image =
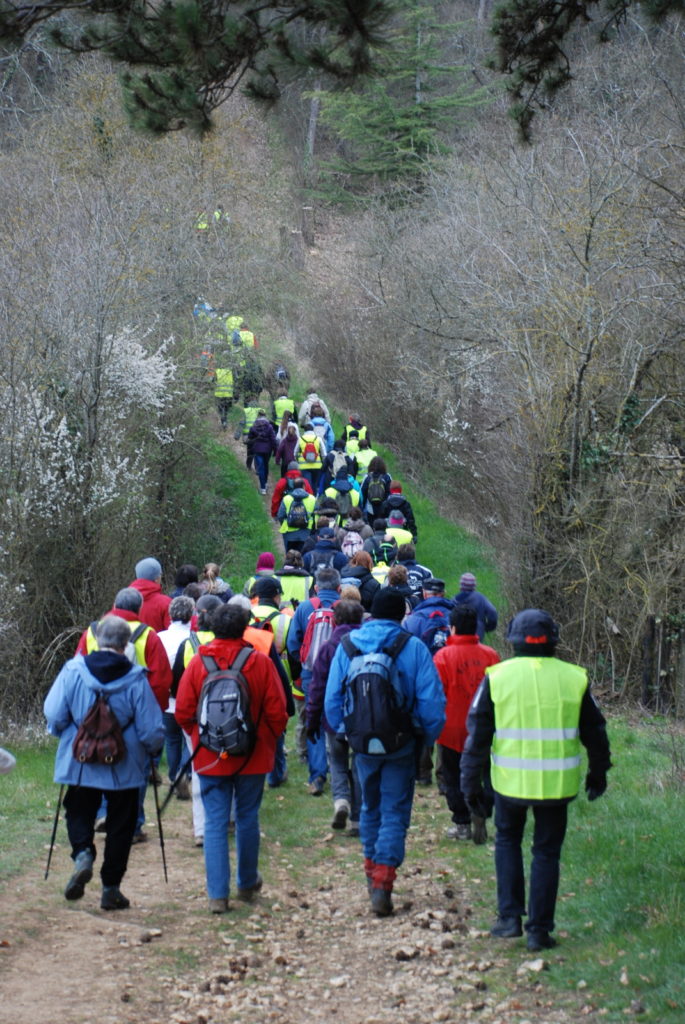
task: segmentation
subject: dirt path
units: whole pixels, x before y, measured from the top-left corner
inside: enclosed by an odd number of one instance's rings
[[[292,1024],[332,1018],[344,1024],[417,1024],[429,1021],[543,1022],[557,1024],[581,1018],[581,1004],[570,1010],[554,1008],[540,985],[538,970],[523,947],[502,949],[473,927],[469,892],[475,884],[457,873],[458,852],[441,839],[445,816],[436,791],[418,792],[410,844],[426,850],[419,863],[408,859],[398,878],[395,916],[380,920],[371,915],[362,876],[359,841],[330,831],[328,799],[306,801],[314,819],[314,841],[306,843],[306,882],[294,882],[298,849],[282,847],[277,835],[265,834],[262,847],[263,893],[251,906],[232,901],[229,914],[218,919],[207,912],[202,851],[193,846],[189,804],[173,801],[164,820],[170,884],[164,885],[156,830],[149,824],[150,842],[134,847],[123,888],[131,900],[131,909],[109,914],[99,910],[99,886],[95,877],[82,900],[70,905],[61,894],[70,867],[63,833],[48,883],[42,881],[42,854],[2,894],[0,969],[1,1024],[210,1024],[271,1021]],[[287,814],[290,787],[304,786],[304,772],[296,772],[284,789],[265,793],[265,803],[278,800]],[[492,871],[491,850],[478,847],[485,873]]]

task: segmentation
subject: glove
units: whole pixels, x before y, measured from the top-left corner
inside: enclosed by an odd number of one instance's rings
[[[589,801],[593,801],[604,794],[607,788],[607,781],[606,772],[596,771],[589,770],[586,776],[585,783],[585,788],[587,795]]]
[[[492,798],[488,797],[482,789],[469,794],[465,794],[464,798],[468,808],[473,816],[483,818],[487,818],[491,815],[493,805]]]

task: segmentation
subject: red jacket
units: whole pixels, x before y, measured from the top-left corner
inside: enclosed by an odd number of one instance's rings
[[[288,470],[285,477],[280,478],[274,487],[271,504],[271,517],[276,518],[282,500],[287,486],[288,479],[292,480],[300,478],[302,474],[301,470]],[[306,479],[304,482],[304,488],[308,493],[313,494],[312,487]]]
[[[148,680],[162,712],[167,709],[172,678],[172,671],[166,651],[156,632],[152,628],[147,635],[144,654],[145,658]],[[119,617],[130,623],[144,621],[141,614],[113,608],[108,613]],[[75,653],[84,655],[88,653],[87,643],[88,627],[82,635],[77,646]]]
[[[162,593],[160,584],[144,579],[137,579],[128,585],[138,590],[143,596],[143,604],[140,611],[140,620],[151,626],[157,632],[167,629],[170,625],[169,608],[171,601],[169,596]]]
[[[467,714],[473,697],[484,676],[486,668],[499,662],[501,657],[494,649],[481,643],[477,635],[452,635],[448,638],[446,646],[437,651],[433,659],[444,688],[446,699],[446,722],[437,742],[442,745],[460,752],[463,751],[467,735],[466,724]]]
[[[193,763],[198,773],[210,775],[231,775],[239,770],[241,774],[265,774],[272,770],[277,737],[284,732],[288,719],[283,686],[274,665],[266,655],[254,650],[243,669],[250,691],[250,710],[253,721],[257,724],[257,739],[254,751],[246,763],[244,757],[232,756],[222,759],[213,751],[200,747]],[[198,743],[197,710],[202,684],[207,674],[201,655],[212,656],[221,668],[228,668],[246,642],[242,639],[232,640],[215,638],[209,644],[200,646],[198,653],[193,657],[180,680],[176,698],[175,716],[180,726],[191,736],[194,750]]]

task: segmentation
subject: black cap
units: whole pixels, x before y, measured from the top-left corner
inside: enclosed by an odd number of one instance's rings
[[[508,627],[506,639],[515,646],[529,646],[533,649],[548,645],[556,645],[559,638],[559,627],[549,614],[543,610],[535,609],[525,609],[514,616]]]
[[[265,576],[256,580],[252,586],[250,593],[260,598],[273,599],[282,593],[282,587],[277,578]]]

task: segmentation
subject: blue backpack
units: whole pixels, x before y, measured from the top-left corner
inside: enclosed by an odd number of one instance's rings
[[[348,633],[341,641],[350,661],[343,685],[343,718],[346,735],[351,749],[356,753],[380,756],[395,753],[415,737],[410,710],[405,707],[405,699],[399,687],[395,660],[409,639],[409,634],[402,630],[389,646],[380,651],[362,652],[357,648]]]
[[[420,639],[428,648],[432,656],[446,644],[450,633],[449,621],[441,610],[436,609],[427,616],[427,624],[421,634]]]

